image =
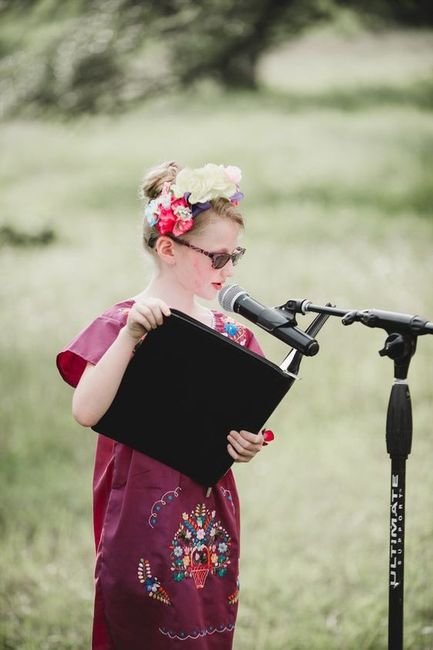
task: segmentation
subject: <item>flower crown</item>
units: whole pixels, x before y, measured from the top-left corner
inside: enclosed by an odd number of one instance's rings
[[[235,166],[225,166],[209,163],[202,167],[195,169],[182,169],[178,174],[173,185],[165,181],[161,194],[149,202],[144,213],[145,218],[150,226],[155,228],[162,235],[169,233],[178,236],[190,230],[193,226],[193,220],[197,215],[211,207],[211,200],[219,198],[227,198],[233,205],[237,205],[244,196],[239,190],[239,185],[241,178],[241,170]]]

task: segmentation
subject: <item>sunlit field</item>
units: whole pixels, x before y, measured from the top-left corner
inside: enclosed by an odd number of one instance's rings
[[[355,39],[338,40],[339,53],[310,36],[302,45],[305,55],[290,47],[269,55],[262,65],[262,89],[259,94],[224,95],[209,85],[188,96],[159,99],[120,117],[87,117],[75,121],[11,120],[0,126],[0,146],[4,154],[0,180],[0,223],[33,234],[48,226],[56,233],[54,242],[45,246],[13,246],[3,241],[0,252],[2,322],[0,415],[2,495],[1,502],[1,650],[84,650],[90,647],[94,554],[91,518],[91,479],[96,434],[77,425],[71,417],[71,388],[62,382],[55,367],[55,354],[86,324],[114,302],[136,295],[150,277],[151,267],[140,246],[141,208],[136,189],[146,167],[170,158],[195,167],[209,161],[240,165],[243,173],[246,254],[233,279],[264,304],[278,305],[290,298],[308,298],[318,305],[330,301],[340,307],[375,308],[419,314],[433,321],[433,146],[432,33],[371,37],[376,57],[360,56]],[[301,364],[302,381],[297,382],[268,423],[277,437],[252,463],[235,468],[242,504],[241,598],[234,650],[381,650],[387,647],[388,512],[390,464],[385,445],[385,416],[393,375],[393,362],[378,355],[387,333],[357,324],[345,328],[337,318],[330,319],[319,334],[320,353]],[[433,337],[421,336],[409,373],[414,415],[413,449],[407,464],[405,610],[405,649],[433,650]],[[268,357],[279,365],[287,352],[283,345],[253,327]],[[236,388],[229,374],[220,394]],[[304,329],[313,317],[300,316],[298,324]],[[358,73],[349,80],[351,60]],[[174,367],[169,381],[177,382]]]

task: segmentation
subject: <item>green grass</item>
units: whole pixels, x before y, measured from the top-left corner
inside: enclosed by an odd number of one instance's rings
[[[432,170],[433,121],[426,102],[375,101],[351,111],[337,102],[326,103],[327,91],[316,81],[308,90],[317,100],[292,107],[282,92],[300,95],[301,89],[264,90],[261,95],[222,96],[211,87],[193,97],[161,99],[116,119],[102,116],[64,123],[12,120],[1,125],[0,148],[9,153],[0,175],[0,222],[30,231],[49,225],[58,233],[55,245],[20,250],[5,246],[0,251],[2,317],[0,419],[2,494],[0,510],[1,537],[0,648],[4,650],[82,650],[88,648],[92,610],[93,549],[91,519],[91,478],[95,434],[76,425],[70,414],[71,389],[61,382],[54,365],[55,353],[91,319],[115,301],[137,294],[149,278],[150,266],[140,252],[140,207],[135,191],[145,168],[168,157],[192,165],[211,161],[238,164],[244,173],[247,254],[235,278],[263,303],[280,304],[290,297],[308,297],[318,304],[331,300],[341,307],[373,307],[417,313],[433,319],[432,271],[433,267]],[[357,325],[345,328],[334,318],[321,330],[319,356],[302,362],[302,377],[269,422],[278,437],[252,464],[235,468],[242,500],[242,591],[235,650],[379,650],[386,649],[389,461],[385,449],[385,414],[392,378],[392,362],[377,356],[386,334]],[[433,488],[432,383],[433,339],[422,336],[409,374],[414,410],[414,441],[407,468],[407,510],[405,636],[407,650],[433,650]],[[400,60],[404,85],[416,83],[419,76],[411,54],[425,39],[412,34],[412,51],[403,37],[394,54]],[[281,362],[285,346],[256,330],[269,358]],[[384,83],[367,60],[373,85]],[[401,84],[397,75],[387,84],[397,90]],[[360,89],[350,89],[356,105]],[[226,389],[235,390],[228,376]],[[285,52],[279,61],[286,70]],[[302,328],[311,319],[299,318]]]

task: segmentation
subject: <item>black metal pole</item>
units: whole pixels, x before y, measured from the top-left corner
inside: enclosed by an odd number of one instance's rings
[[[406,380],[397,377],[391,391],[387,414],[386,437],[387,450],[391,458],[390,515],[389,558],[389,599],[388,622],[388,650],[403,650],[404,604],[404,552],[405,530],[405,488],[406,460],[411,451],[412,433],[412,413],[410,393]],[[400,374],[401,367],[396,364],[396,374]]]
[[[390,529],[389,562],[389,589],[388,622],[388,650],[403,650],[404,600],[404,536],[405,478],[405,459],[393,459],[391,471]]]

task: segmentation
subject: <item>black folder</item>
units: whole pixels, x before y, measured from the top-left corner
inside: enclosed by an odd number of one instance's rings
[[[295,379],[276,365],[183,313],[173,309],[160,327],[150,332],[136,350],[125,372],[117,393],[110,408],[92,429],[148,455],[180,471],[204,486],[213,486],[227,471],[234,462],[227,450],[227,434],[233,429],[238,431],[242,429],[258,433],[289,389]]]

